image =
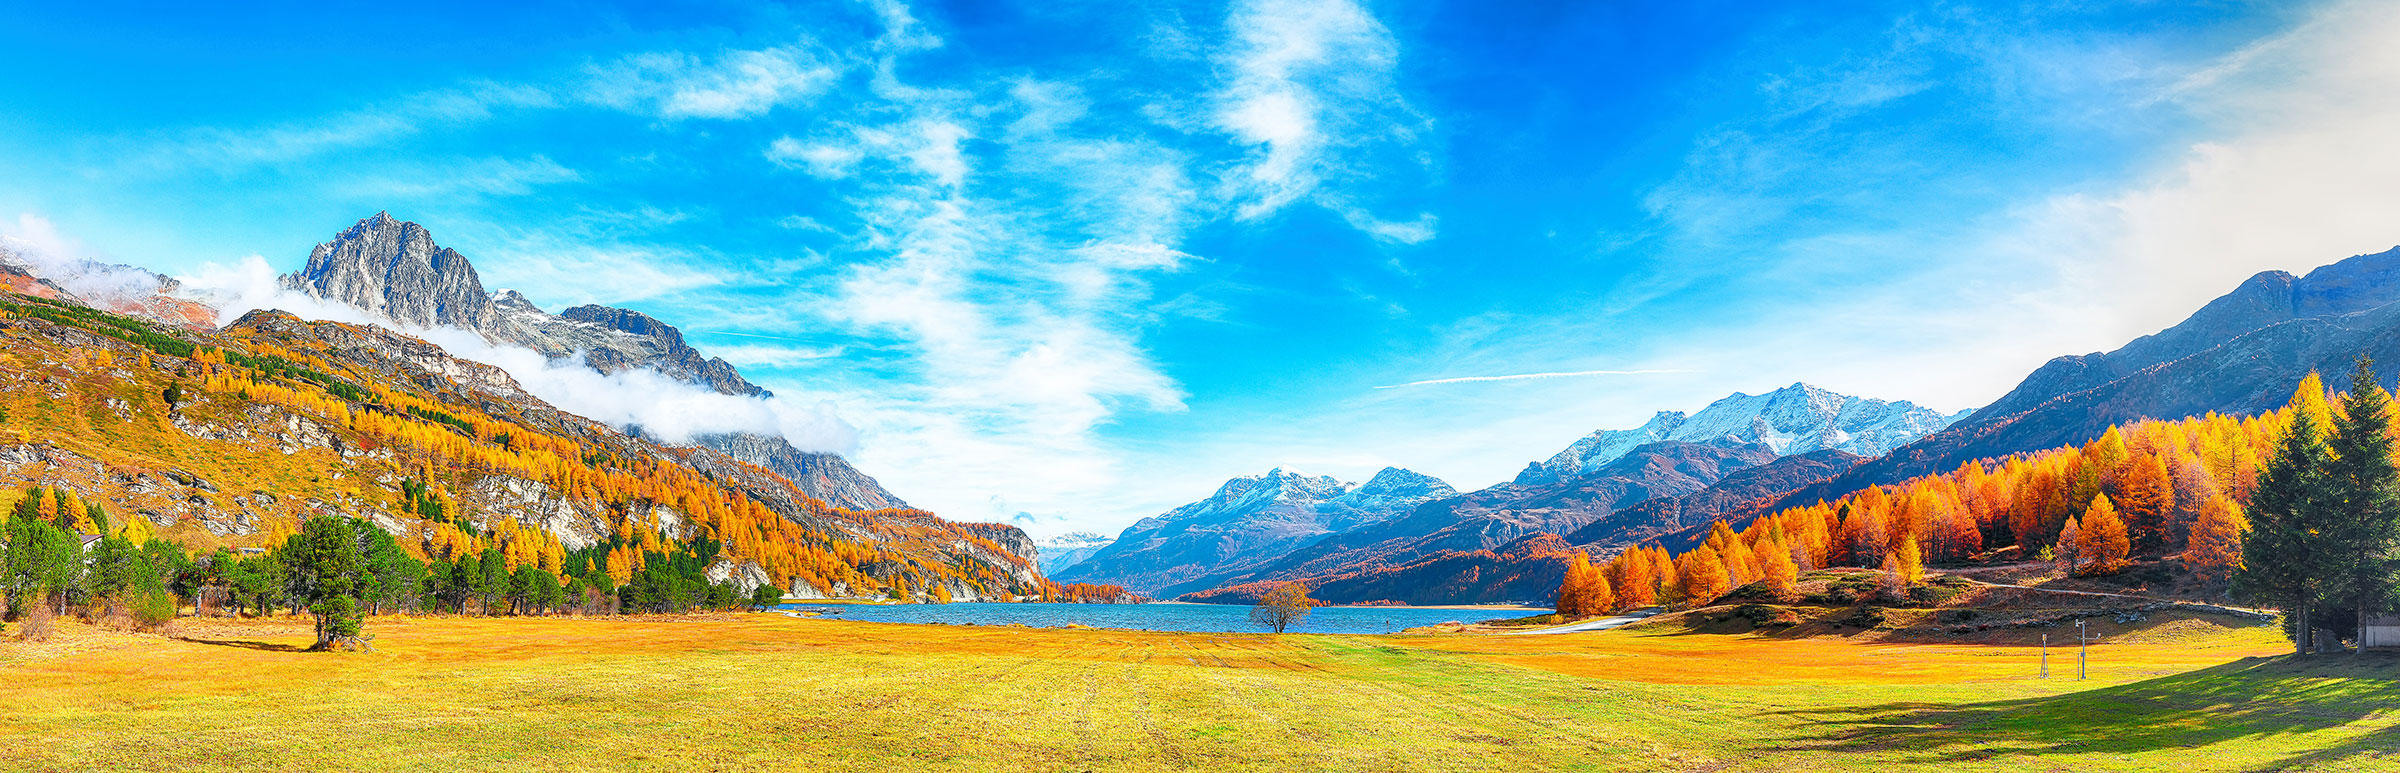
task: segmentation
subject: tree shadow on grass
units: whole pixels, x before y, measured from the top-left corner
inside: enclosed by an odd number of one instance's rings
[[[2201,670],[2134,683],[2048,697],[1958,704],[1912,702],[1771,712],[1819,723],[1825,732],[1790,745],[1793,749],[1834,752],[1900,752],[1922,763],[1973,762],[2020,755],[2133,753],[2177,748],[2198,749],[2229,740],[2301,734],[2353,724],[2400,706],[2400,660],[2389,656],[2335,656],[2251,658]],[[2368,753],[2400,754],[2400,727],[2385,727],[2337,746],[2311,750],[2260,768],[2266,770],[2329,763]]]
[[[180,640],[185,642],[203,645],[229,647],[276,652],[303,652],[310,651],[304,646],[245,640],[217,640],[185,638]]]

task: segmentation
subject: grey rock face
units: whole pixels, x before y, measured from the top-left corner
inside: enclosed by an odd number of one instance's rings
[[[557,315],[548,314],[513,289],[487,292],[467,257],[438,245],[425,227],[378,212],[316,247],[303,270],[281,277],[284,287],[419,327],[442,325],[470,329],[492,342],[528,347],[554,359],[580,355],[588,366],[605,373],[645,368],[728,395],[767,397],[772,393],[747,381],[731,363],[706,356],[687,344],[678,328],[638,311],[596,305],[577,306]],[[700,444],[776,472],[830,505],[856,509],[900,508],[908,505],[835,454],[801,452],[780,437],[747,432],[702,438]]]
[[[597,327],[603,330],[627,334],[646,342],[646,346],[609,346],[620,342],[613,340],[585,347],[587,362],[604,373],[633,368],[649,368],[687,382],[702,384],[725,394],[765,396],[770,393],[745,380],[733,366],[721,359],[706,357],[688,345],[677,328],[636,311],[597,305],[585,305],[568,309],[558,315],[558,319]]]
[[[837,506],[865,510],[905,508],[909,505],[883,488],[874,478],[858,470],[839,455],[799,451],[782,438],[748,433],[705,436],[698,440],[701,445],[721,451],[737,460],[762,466],[788,479],[821,500]]]
[[[471,265],[457,251],[436,246],[430,233],[418,223],[398,221],[381,211],[314,248],[305,268],[281,279],[286,288],[382,315],[395,321],[421,327],[448,325],[477,331],[497,340],[509,338],[493,328],[502,320]]]

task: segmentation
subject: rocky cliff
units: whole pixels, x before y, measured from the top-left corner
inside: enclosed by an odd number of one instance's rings
[[[556,315],[546,313],[514,289],[487,292],[469,259],[436,243],[427,228],[378,212],[314,248],[305,267],[280,279],[285,288],[351,306],[411,328],[450,326],[470,330],[495,343],[527,347],[554,359],[574,357],[602,373],[644,368],[728,395],[768,397],[772,394],[746,380],[734,366],[690,347],[678,328],[637,311],[597,305],[578,306]],[[902,508],[908,505],[836,454],[800,451],[780,436],[765,431],[705,436],[698,443],[786,476],[829,504],[858,509]]]

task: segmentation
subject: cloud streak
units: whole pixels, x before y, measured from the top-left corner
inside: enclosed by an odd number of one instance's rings
[[[1421,380],[1391,385],[1374,386],[1374,389],[1398,389],[1423,386],[1466,383],[1478,383],[1605,376],[1651,375],[1664,374],[1691,374],[1699,371],[1683,369],[1605,369],[1597,370],[1546,372],[1500,375],[1457,377]]]

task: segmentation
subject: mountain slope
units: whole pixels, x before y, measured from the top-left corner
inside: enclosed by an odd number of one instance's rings
[[[433,344],[375,327],[306,321],[278,312],[254,312],[217,331],[179,331],[58,301],[5,294],[0,305],[0,487],[60,486],[190,547],[247,546],[275,540],[312,513],[348,514],[373,522],[420,556],[496,548],[518,561],[554,561],[560,549],[606,545],[612,573],[629,573],[664,541],[722,545],[711,575],[743,585],[771,582],[810,594],[986,598],[1039,592],[1022,533],[1005,526],[949,523],[917,510],[865,511],[829,506],[777,474],[710,449],[661,446],[562,411],[527,393],[500,369],[451,356]]]
[[[606,374],[641,367],[725,394],[764,397],[771,394],[743,378],[733,365],[693,350],[675,327],[636,311],[596,305],[577,306],[557,315],[547,314],[512,289],[487,293],[469,259],[436,243],[428,228],[378,212],[314,248],[305,267],[280,279],[285,288],[349,306],[408,327],[450,326],[470,330],[495,343],[527,347],[554,359],[579,356],[585,365]],[[904,508],[908,505],[838,455],[801,451],[774,434],[762,432],[703,436],[697,442],[784,475],[819,498],[841,506],[864,509]]]
[[[1310,476],[1279,468],[1265,474],[1230,479],[1208,498],[1141,521],[1127,528],[1114,542],[1056,575],[1059,581],[1116,584],[1150,596],[1173,592],[1197,578],[1236,572],[1273,560],[1329,534],[1344,532],[1401,513],[1421,503],[1453,495],[1456,491],[1438,479],[1398,468],[1385,468],[1364,484],[1350,484],[1325,476]]]
[[[2364,352],[2391,367],[2394,305],[2400,302],[2400,248],[2322,266],[2299,278],[2278,270],[2258,274],[2174,326],[2109,352],[2057,358],[2037,369],[2008,394],[1953,427],[1910,444],[1839,477],[1788,496],[1784,504],[1803,504],[1875,485],[1948,470],[1968,461],[2088,442],[2111,425],[2145,419],[2172,419],[2214,412],[2249,414],[2280,404],[2294,382],[2311,370],[2334,373],[2348,369],[2351,358]]]

